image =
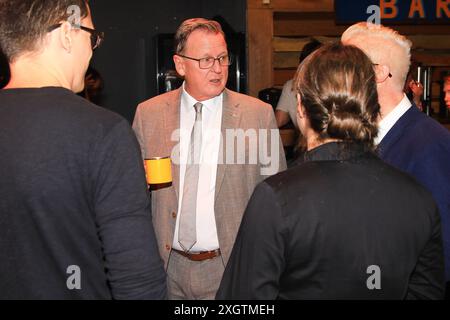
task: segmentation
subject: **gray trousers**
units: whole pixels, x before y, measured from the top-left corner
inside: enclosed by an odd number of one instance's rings
[[[173,251],[172,250],[169,260],[167,273],[168,291],[168,298],[171,300],[213,300],[219,287],[224,270],[224,264],[221,256],[201,261],[193,261]]]

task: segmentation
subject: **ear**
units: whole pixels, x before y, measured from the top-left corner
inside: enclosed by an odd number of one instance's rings
[[[386,65],[382,65],[380,64],[374,66],[375,68],[376,82],[379,83],[385,82],[389,77],[392,77],[390,72],[390,68]]]
[[[298,127],[302,135],[306,137],[306,127],[307,121],[305,111],[303,106],[301,100],[300,94],[297,93],[296,98],[297,96],[297,113],[296,115]]]
[[[72,32],[71,32],[73,29],[70,23],[66,21],[67,22],[62,23],[59,34],[59,40],[62,47],[69,53],[71,52],[72,44]]]
[[[175,54],[174,56],[173,54],[173,59],[177,73],[181,76],[184,77],[185,75],[185,66],[184,62],[185,62],[183,58]]]
[[[297,99],[297,109],[298,117],[301,119],[305,117],[305,115],[304,110],[302,105],[301,100],[300,94],[297,93],[296,95]]]

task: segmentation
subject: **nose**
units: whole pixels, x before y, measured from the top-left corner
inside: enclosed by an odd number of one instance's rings
[[[222,67],[219,62],[220,61],[216,59],[214,62],[213,67],[212,65],[212,70],[216,73],[220,74],[222,71]]]

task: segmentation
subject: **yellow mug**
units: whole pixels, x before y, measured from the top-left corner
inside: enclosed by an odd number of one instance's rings
[[[172,182],[171,161],[170,157],[153,157],[155,158],[144,159],[144,163],[146,174],[147,183],[152,185],[153,184],[163,184]]]

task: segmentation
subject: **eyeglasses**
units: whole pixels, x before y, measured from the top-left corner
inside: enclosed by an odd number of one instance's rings
[[[390,72],[388,75],[389,78],[392,78],[392,74]],[[377,66],[380,64],[371,63],[373,64],[371,65]]]
[[[91,44],[92,50],[96,49],[101,45],[104,40],[104,32],[100,32],[94,29],[88,28],[83,26],[75,25],[71,25],[77,29],[80,29],[89,33],[90,33]],[[58,24],[56,24],[48,28],[47,32],[51,32],[56,29],[62,26],[62,23]]]
[[[229,66],[231,65],[233,61],[232,56],[228,55],[224,55],[216,58],[210,57],[203,58],[199,59],[194,58],[179,54],[176,54],[179,56],[188,59],[196,61],[199,63],[199,68],[202,69],[208,69],[213,67],[215,63],[216,59],[217,60],[220,66]]]

